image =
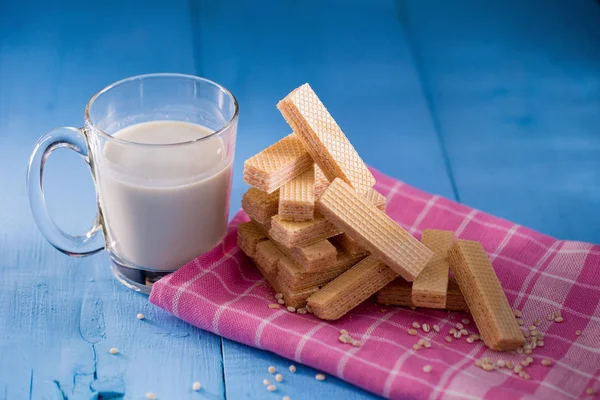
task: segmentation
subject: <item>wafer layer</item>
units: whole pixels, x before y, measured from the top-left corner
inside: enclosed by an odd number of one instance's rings
[[[301,141],[296,135],[292,133],[244,162],[244,181],[254,187],[269,193],[273,192],[286,182],[305,171],[314,163],[311,157],[304,147]]]
[[[334,320],[338,319],[354,308],[396,278],[398,274],[373,257],[369,256],[329,283],[324,287],[308,298],[308,304],[312,309],[313,313],[319,318],[327,320]]]
[[[258,189],[250,188],[242,197],[242,208],[250,218],[262,224],[270,222],[272,216],[277,214],[279,201],[279,191],[276,191],[270,194]]]
[[[288,123],[301,140],[312,157],[322,170],[326,177],[331,181],[336,178],[342,179],[354,188],[371,187],[375,184],[375,179],[345,135],[312,89],[308,84],[304,84],[292,92],[276,105]]]
[[[285,183],[280,189],[279,200],[279,207],[278,214],[282,220],[295,221],[305,221],[312,220],[314,216],[314,202],[315,198],[314,191],[315,184],[314,167],[310,166],[306,171]]]
[[[288,248],[297,247],[303,247],[342,233],[323,216],[316,213],[313,220],[309,221],[284,221],[277,215],[272,218],[271,223],[271,228],[268,235]]]
[[[450,247],[449,254],[450,266],[463,293],[467,304],[486,345],[494,350],[514,350],[524,343],[524,337],[518,326],[515,318],[501,285],[483,248],[479,242],[463,240],[458,240]]]
[[[322,214],[332,223],[355,240],[372,254],[407,280],[412,281],[421,272],[432,257],[434,253],[403,229],[387,215],[357,193],[347,184],[340,179],[335,179],[317,203],[317,211]]]
[[[378,292],[376,299],[377,303],[385,305],[391,305],[409,307],[417,307],[412,302],[412,283],[408,282],[401,278],[397,278]],[[453,277],[449,278],[447,293],[447,301],[445,306],[440,308],[447,310],[468,312],[470,312],[458,285]]]
[[[453,232],[438,230],[424,230],[421,239],[422,243],[435,253],[432,258],[422,272],[415,278],[412,288],[412,301],[415,306],[434,308],[444,308],[446,304],[447,291],[448,287],[449,267],[447,259],[448,250],[453,242]]]
[[[279,262],[278,269],[278,278],[293,290],[298,291],[317,286],[322,286],[332,280],[364,258],[364,256],[351,256],[342,252],[338,252],[338,257],[334,265],[327,269],[317,272],[307,271],[295,263],[288,259],[284,259]]]
[[[243,252],[250,257],[255,257],[256,248],[257,244],[268,239],[265,233],[257,225],[252,222],[245,222],[238,225],[238,232],[237,241],[238,245]]]

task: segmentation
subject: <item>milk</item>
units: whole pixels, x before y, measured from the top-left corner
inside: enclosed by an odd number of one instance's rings
[[[163,271],[174,270],[216,246],[225,237],[227,230],[230,186],[233,156],[226,157],[223,142],[220,138],[207,138],[196,143],[156,147],[124,145],[114,141],[107,142],[100,151],[101,155],[96,159],[100,206],[103,217],[108,250],[127,263],[146,269]],[[200,125],[176,121],[152,121],[133,125],[117,131],[113,136],[124,141],[151,144],[164,144],[188,142],[210,135],[212,131]]]

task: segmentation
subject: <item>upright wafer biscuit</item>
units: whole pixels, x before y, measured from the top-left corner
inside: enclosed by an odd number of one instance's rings
[[[494,350],[514,350],[524,343],[524,337],[518,325],[501,285],[483,248],[479,242],[463,240],[458,240],[450,247],[449,254],[450,267],[455,276],[478,328],[487,346]]]
[[[378,292],[376,298],[377,303],[385,305],[391,305],[409,307],[413,307],[417,306],[412,303],[412,283],[408,282],[401,278],[397,278]],[[447,299],[445,306],[440,308],[447,310],[469,312],[468,307],[461,292],[459,287],[454,278],[450,277],[448,282]]]
[[[357,306],[386,285],[396,278],[398,274],[373,257],[369,256],[329,283],[324,287],[308,298],[308,304],[316,316],[322,319],[329,320],[334,320],[338,319]]]
[[[351,256],[342,252],[338,252],[338,257],[335,263],[329,268],[317,272],[307,271],[302,267],[288,259],[281,259],[278,264],[277,272],[278,278],[293,290],[298,291],[317,286],[322,286],[335,278],[344,272],[364,258],[364,256]]]
[[[310,166],[306,171],[287,182],[280,188],[279,201],[279,207],[278,214],[282,220],[295,221],[305,221],[312,220],[314,216],[314,202],[315,198],[314,193],[315,182],[314,171],[314,167]]]
[[[313,90],[308,84],[304,84],[290,93],[278,103],[277,107],[296,134],[302,141],[307,150],[329,180],[340,178],[355,188],[372,187],[375,183],[375,179],[354,148]]]
[[[448,287],[449,267],[447,259],[448,250],[453,242],[453,232],[438,230],[424,230],[422,236],[421,242],[434,252],[434,255],[425,268],[415,279],[412,288],[412,301],[415,306],[434,308],[441,308],[445,307]]]
[[[251,222],[245,222],[238,225],[238,230],[237,243],[240,248],[247,256],[251,257],[255,257],[256,248],[257,244],[268,239],[265,233],[255,223]]]
[[[315,214],[314,219],[310,221],[284,221],[277,214],[271,220],[271,228],[268,235],[288,248],[297,247],[303,247],[342,233],[322,215]]]
[[[250,218],[262,224],[270,222],[272,216],[277,214],[279,201],[279,191],[270,194],[254,188],[250,188],[242,197],[242,208]]]
[[[372,254],[408,281],[412,281],[421,272],[432,257],[434,253],[403,229],[383,212],[367,201],[348,185],[340,179],[335,179],[317,203],[317,210],[342,231],[346,233]]]
[[[298,137],[292,133],[244,162],[244,181],[254,187],[269,193],[273,192],[286,182],[308,169],[314,162]]]

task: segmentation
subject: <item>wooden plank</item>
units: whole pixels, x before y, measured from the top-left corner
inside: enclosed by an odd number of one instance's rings
[[[430,191],[452,197],[452,191],[431,119],[402,29],[397,20],[395,4],[391,1],[367,2],[322,2],[312,0],[300,2],[271,2],[265,8],[243,1],[205,1],[200,3],[193,16],[200,20],[196,35],[196,49],[201,49],[195,64],[204,75],[223,84],[235,93],[241,106],[232,203],[239,204],[239,198],[248,187],[241,182],[243,160],[289,133],[289,129],[274,105],[290,91],[306,81],[310,83],[366,162],[387,173]],[[268,353],[224,340],[223,347],[226,388],[229,398],[264,398],[267,394],[261,380],[267,377],[266,369],[271,363],[279,369],[286,369],[290,362]],[[358,399],[374,397],[337,380],[329,379],[322,385],[314,380],[314,371],[308,370],[283,385],[285,392],[278,393],[293,398],[313,398],[316,390],[320,397]]]
[[[184,1],[165,3],[156,1],[128,2],[109,1],[86,3],[71,1],[64,3],[2,1],[0,5],[0,162],[0,184],[4,193],[0,205],[0,314],[0,350],[3,354],[0,364],[0,398],[45,399],[107,397],[121,393],[128,398],[142,398],[147,391],[153,391],[162,398],[190,398],[192,383],[197,380],[203,383],[205,397],[224,398],[219,337],[196,329],[150,305],[145,297],[129,291],[111,277],[106,254],[83,259],[73,259],[56,252],[40,235],[31,218],[25,187],[23,166],[36,140],[43,132],[59,125],[82,125],[84,104],[93,93],[108,83],[133,74],[160,71],[194,72],[188,3]],[[61,150],[49,160],[45,182],[51,210],[61,224],[78,234],[89,227],[95,212],[95,200],[88,171],[76,155]],[[138,312],[146,313],[147,320],[141,322],[135,317]],[[119,347],[120,355],[108,354],[110,347]]]
[[[600,242],[600,212],[598,206],[600,198],[600,137],[597,130],[600,124],[600,8],[595,1],[522,1],[482,2],[471,0],[453,2],[409,0],[403,3],[401,17],[406,21],[428,96],[436,115],[455,177],[461,200],[465,203],[562,239]]]

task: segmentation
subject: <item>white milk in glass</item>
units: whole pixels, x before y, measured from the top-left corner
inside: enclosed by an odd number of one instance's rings
[[[232,160],[227,161],[223,141],[219,138],[207,138],[196,143],[163,147],[139,146],[134,149],[110,142],[103,147],[104,158],[98,166],[97,180],[100,187],[100,204],[107,232],[107,243],[114,253],[127,262],[143,268],[163,271],[176,269],[195,257],[212,249],[223,239],[227,231],[230,183],[232,168]],[[175,121],[152,121],[129,126],[116,132],[113,136],[126,141],[148,144],[164,144],[188,142],[210,135],[213,131],[197,124]]]

